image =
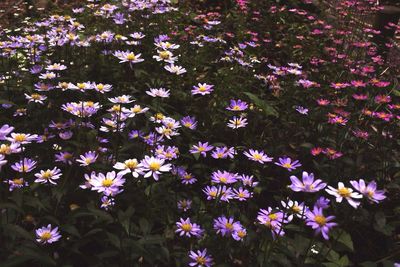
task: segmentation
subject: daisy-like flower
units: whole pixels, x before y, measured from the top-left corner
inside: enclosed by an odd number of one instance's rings
[[[205,95],[210,94],[213,90],[214,85],[209,85],[205,83],[201,84],[200,82],[198,85],[199,86],[193,86],[193,90],[191,90],[192,95],[196,95],[199,94],[204,96]]]
[[[189,210],[190,208],[191,210],[192,201],[188,199],[182,199],[177,202],[177,205],[178,209],[183,210],[185,212]]]
[[[254,182],[254,177],[251,175],[247,175],[241,174],[243,175],[239,175],[238,178],[242,182],[243,186],[254,187],[256,187],[257,186],[259,182],[255,181]]]
[[[120,61],[119,63],[129,62],[130,64],[139,63],[144,61],[144,59],[140,58],[141,56],[141,54],[135,54],[132,52],[128,51],[122,52],[124,51],[116,51],[114,54],[114,56],[118,58]]]
[[[28,101],[28,103],[31,102],[42,104],[43,104],[43,100],[44,101],[48,98],[44,95],[42,95],[35,93],[34,93],[30,95],[29,95],[25,93],[25,96]]]
[[[171,164],[165,164],[164,166],[165,161],[166,160],[153,157],[145,156],[145,158],[141,161],[142,169],[143,174],[144,172],[144,177],[147,178],[151,176],[155,179],[154,180],[158,181],[159,177],[159,175],[163,172],[169,172],[171,169]]]
[[[237,174],[232,173],[225,171],[218,171],[220,170],[213,172],[211,176],[212,180],[213,183],[222,184],[231,184],[236,182],[237,180]]]
[[[194,184],[197,180],[194,176],[194,175],[184,170],[185,171],[178,172],[179,176],[181,180],[182,184],[186,184],[186,185],[190,184]]]
[[[189,237],[193,236],[197,237],[201,237],[203,231],[198,224],[194,223],[191,223],[190,218],[185,219],[181,218],[180,217],[180,221],[176,222],[177,229],[175,232],[179,234],[181,236],[185,236]]]
[[[112,89],[112,85],[108,84],[98,83],[93,83],[92,86],[96,91],[101,93],[103,94],[107,92],[110,92]]]
[[[67,69],[67,67],[66,66],[59,63],[55,63],[50,65],[49,65],[44,69],[51,71],[61,71]]]
[[[163,61],[172,64],[177,60],[177,57],[174,57],[172,52],[167,50],[157,50],[158,55],[154,55],[153,58],[157,60],[155,61]]]
[[[270,229],[273,237],[274,238],[278,235],[282,237],[285,233],[282,227],[282,224],[288,223],[287,217],[286,219],[285,217],[285,213],[284,213],[280,211],[275,211],[270,207],[269,206],[267,210],[263,209],[260,209],[258,213],[257,218],[258,223],[264,225]]]
[[[238,117],[235,116],[228,122],[227,126],[233,129],[236,129],[245,127],[248,123],[247,124],[247,119],[242,116]]]
[[[9,184],[9,191],[14,191],[12,190],[17,189],[28,186],[28,182],[25,181],[24,178],[13,178],[15,179],[11,179],[4,181],[5,183]]]
[[[196,121],[195,117],[186,116],[182,118],[181,121],[180,121],[183,126],[192,130],[196,129],[197,125],[197,121]]]
[[[270,162],[274,159],[272,157],[268,157],[263,151],[253,150],[254,149],[249,149],[249,151],[245,151],[243,154],[251,160],[254,161],[258,162],[262,164],[267,163],[265,162]]]
[[[106,210],[108,210],[115,205],[115,203],[114,198],[104,195],[106,196],[102,196],[101,201],[102,202],[101,207],[102,208]]]
[[[189,152],[193,154],[199,153],[204,157],[208,156],[207,155],[206,153],[214,148],[213,146],[209,145],[208,141],[203,143],[199,142],[198,143],[197,145],[193,145]]]
[[[235,222],[233,217],[228,218],[224,216],[222,216],[215,219],[214,220],[213,227],[217,232],[217,234],[221,234],[223,236],[228,236],[233,234],[234,232],[239,230],[240,228],[241,230],[241,226],[240,222]]]
[[[57,162],[61,162],[65,164],[72,165],[73,163],[72,158],[73,160],[73,154],[72,154],[68,152],[60,152],[56,154],[55,155],[55,161]]]
[[[35,134],[16,133],[15,133],[11,133],[11,137],[8,137],[7,140],[13,143],[24,144],[28,144],[36,140],[38,136]]]
[[[57,184],[55,180],[59,179],[61,176],[62,175],[61,170],[56,167],[55,166],[52,170],[48,169],[44,171],[45,170],[41,170],[40,173],[36,173],[34,176],[38,178],[33,182],[44,184],[49,183],[56,185]]]
[[[308,111],[310,111],[306,108],[301,106],[297,106],[296,105],[295,110],[301,114],[306,115],[308,115]]]
[[[121,174],[116,174],[115,171],[111,171],[113,172],[107,172],[106,176],[105,174],[100,173],[97,175],[91,175],[89,183],[90,183],[91,187],[91,189],[98,192],[108,196],[114,196],[118,194],[124,190],[119,188],[122,187],[125,182],[125,180]]]
[[[93,163],[97,160],[98,156],[95,151],[88,151],[90,152],[86,152],[84,155],[80,155],[80,159],[75,160],[79,163],[81,163],[80,166],[88,166]]]
[[[240,100],[230,100],[230,105],[225,109],[232,111],[243,111],[247,109],[248,108],[248,104],[245,102],[239,99]]]
[[[131,99],[131,96],[127,95],[122,95],[120,96],[112,98],[109,98],[109,101],[116,104],[122,104],[131,103],[135,101],[136,100]]]
[[[284,168],[288,170],[289,171],[295,170],[298,167],[302,166],[299,162],[298,160],[292,161],[292,159],[288,157],[282,157],[284,158],[279,158],[279,162],[275,162],[275,164]]]
[[[345,187],[343,183],[339,181],[338,186],[338,188],[335,188],[329,185],[327,189],[325,189],[327,193],[336,197],[336,201],[340,203],[344,199],[348,200],[347,201],[352,207],[357,208],[360,204],[360,202],[353,199],[361,199],[362,195],[356,192],[353,192],[353,189]]]
[[[378,203],[385,199],[386,198],[384,190],[377,190],[377,185],[375,181],[372,181],[367,184],[366,183],[363,179],[358,180],[360,181],[353,181],[355,180],[350,181],[353,187],[368,199],[372,202]]]
[[[37,162],[33,160],[28,158],[24,158],[24,159],[11,165],[11,168],[16,171],[22,173],[26,173],[32,171],[36,166]]]
[[[300,218],[304,218],[305,214],[305,212],[309,209],[303,204],[305,203],[300,203],[300,205],[297,201],[293,201],[289,199],[287,201],[283,201],[282,199],[281,203],[282,207],[292,213],[288,218],[289,221],[291,221],[293,217],[293,213],[296,217]]]
[[[229,147],[231,148],[225,147],[216,147],[213,151],[211,155],[213,158],[218,159],[224,159],[229,157],[230,158],[234,158],[236,152],[235,151],[234,147]]]
[[[202,250],[204,251],[199,250],[195,251],[191,251],[189,252],[189,256],[192,260],[193,261],[189,263],[189,266],[194,267],[210,267],[213,265],[213,261],[212,257],[207,254],[207,249]]]
[[[292,183],[289,187],[294,191],[297,192],[309,192],[311,193],[316,192],[326,187],[327,184],[322,182],[322,180],[318,179],[314,181],[314,174],[312,173],[308,174],[307,172],[303,171],[302,176],[302,181],[301,181],[295,176],[290,176],[290,179]]]
[[[323,210],[322,208],[314,207],[312,211],[308,210],[306,213],[306,225],[310,226],[314,229],[316,234],[320,234],[321,233],[324,239],[328,240],[329,238],[328,234],[330,229],[335,226],[337,226],[337,223],[331,222],[335,217],[333,216],[329,216],[327,217],[323,215]]]
[[[234,197],[234,198],[239,200],[240,201],[245,201],[252,197],[253,193],[248,191],[248,190],[241,187],[238,189],[233,189]]]
[[[164,66],[165,69],[171,73],[178,75],[179,75],[183,74],[187,72],[186,69],[181,66],[176,66],[178,65],[170,64],[172,65],[168,65]]]
[[[53,243],[57,241],[61,238],[60,232],[58,231],[58,227],[55,227],[53,230],[51,224],[50,224],[46,227],[42,227],[38,229],[35,230],[36,236],[36,241],[42,244],[49,244]]]
[[[134,158],[135,159],[130,159],[126,160],[123,162],[118,162],[112,167],[115,169],[119,170],[118,174],[123,175],[128,174],[126,173],[131,173],[133,177],[138,178],[140,173],[142,173],[141,166],[138,161],[138,160]]]
[[[149,96],[155,97],[166,98],[170,96],[170,90],[166,90],[165,88],[150,88],[149,91],[146,91],[146,94],[151,95]]]

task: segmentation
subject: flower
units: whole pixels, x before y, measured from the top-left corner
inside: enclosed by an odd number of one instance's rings
[[[307,115],[309,110],[307,108],[300,106],[296,106],[295,108],[297,112],[301,113],[299,114]]]
[[[146,95],[147,94],[153,97],[157,97],[166,98],[170,96],[170,90],[166,90],[165,88],[158,88],[160,89],[154,88],[150,88],[149,91],[146,91]]]
[[[247,121],[247,119],[242,116],[241,115],[238,119],[235,115],[228,123],[227,126],[233,129],[236,129],[244,127],[248,124]]]
[[[366,185],[365,181],[361,178],[358,182],[353,180],[351,181],[350,182],[354,188],[358,191],[368,199],[373,202],[378,203],[386,198],[385,193],[383,190],[377,190],[377,185],[375,181],[370,182]]]
[[[183,210],[185,212],[189,210],[190,208],[191,210],[192,201],[188,199],[182,199],[177,202],[178,209]]]
[[[180,236],[186,235],[184,236],[190,237],[192,236],[199,237],[202,235],[203,231],[198,224],[194,223],[191,223],[190,218],[185,219],[181,218],[180,217],[180,221],[176,222],[176,225],[178,229],[174,232],[179,233]]]
[[[186,69],[181,66],[176,66],[178,65],[170,64],[172,65],[168,65],[164,66],[165,69],[171,73],[178,75],[179,75],[183,74],[187,72]]]
[[[232,111],[243,111],[247,109],[248,108],[248,104],[245,102],[239,99],[240,100],[230,100],[230,105],[225,109]]]
[[[128,51],[122,52],[124,51],[116,51],[114,54],[114,56],[118,58],[120,61],[119,63],[129,62],[130,64],[135,63],[139,63],[144,61],[144,59],[140,58],[141,54],[135,54],[132,52]]]
[[[277,237],[276,236],[276,235],[283,236],[285,233],[282,226],[283,223],[287,223],[288,221],[285,217],[285,213],[282,212],[278,210],[279,211],[275,211],[270,207],[267,208],[269,209],[260,209],[257,216],[258,223],[267,226],[271,231],[273,238]]]
[[[343,198],[347,200],[350,205],[355,208],[357,208],[360,204],[361,203],[358,201],[353,200],[362,198],[362,195],[356,192],[355,192],[350,188],[345,187],[343,183],[339,181],[337,189],[330,186],[329,185],[327,189],[325,189],[327,193],[336,197],[336,201],[340,203],[341,201],[342,203]]]
[[[307,172],[303,171],[302,176],[302,181],[301,181],[295,176],[290,176],[290,181],[291,179],[292,183],[289,187],[294,191],[297,192],[309,192],[311,193],[316,192],[326,187],[327,184],[322,182],[322,180],[318,179],[314,181],[314,174],[312,173],[308,174]]]
[[[124,175],[128,173],[131,173],[133,177],[138,178],[141,173],[141,166],[138,161],[137,159],[129,159],[122,162],[118,162],[112,167],[115,169],[120,170],[117,174]]]
[[[200,82],[198,85],[199,86],[193,86],[193,90],[191,91],[192,95],[196,95],[199,94],[204,96],[205,95],[210,94],[213,90],[214,85],[209,85],[205,83],[201,84]]]
[[[229,157],[230,159],[234,158],[235,152],[236,154],[234,147],[229,147],[231,148],[225,147],[216,147],[212,153],[211,156],[216,159],[224,159]]]
[[[250,198],[252,197],[253,193],[248,191],[248,190],[241,187],[238,189],[233,189],[234,197],[234,198],[239,200],[240,201],[245,201]]]
[[[240,222],[235,222],[233,217],[228,218],[224,216],[221,216],[214,220],[213,228],[217,231],[217,233],[222,235],[223,236],[228,236],[233,234],[234,232],[239,230],[240,228],[241,230],[241,226]]]
[[[36,236],[36,241],[42,244],[49,244],[53,243],[57,241],[61,238],[61,236],[58,230],[58,227],[55,227],[53,230],[51,224],[50,224],[46,227],[42,227],[38,229],[35,230]]]
[[[207,255],[207,249],[202,250],[204,251],[198,250],[196,251],[198,252],[192,251],[189,252],[189,256],[193,261],[189,263],[189,266],[206,267],[211,267],[213,264],[213,260],[211,256]]]
[[[195,117],[186,116],[182,118],[181,121],[180,121],[183,126],[192,130],[195,130],[197,126],[197,122],[195,118]]]
[[[286,202],[282,200],[281,203],[282,207],[286,209],[299,218],[304,218],[304,213],[309,209],[303,204],[305,203],[300,203],[300,205],[297,201],[293,201],[289,199]],[[290,215],[288,218],[289,222],[290,220],[291,222],[293,215]]]
[[[275,164],[282,167],[287,169],[289,171],[295,170],[298,167],[303,166],[298,162],[300,161],[296,160],[292,162],[291,158],[287,157],[282,157],[284,158],[279,158],[279,162],[275,162]]]
[[[89,182],[91,186],[91,189],[98,192],[108,196],[114,196],[118,194],[124,190],[119,188],[122,187],[125,182],[125,180],[121,174],[116,174],[115,171],[111,171],[113,172],[107,172],[106,176],[105,174],[100,173],[96,176],[93,172],[90,177],[90,181]]]
[[[204,157],[206,157],[206,152],[207,152],[213,149],[214,147],[208,144],[208,142],[203,142],[205,143],[198,142],[198,145],[193,145],[189,152],[193,154],[199,153]]]
[[[32,142],[32,141],[36,141],[36,140],[38,136],[35,134],[31,135],[33,134],[17,133],[11,133],[11,137],[8,137],[7,140],[13,143],[24,144],[28,144]]]
[[[312,211],[310,210],[309,209],[306,213],[306,225],[311,226],[313,230],[314,229],[316,234],[322,233],[323,238],[327,240],[330,239],[328,235],[329,231],[332,227],[337,226],[337,223],[331,222],[335,217],[334,216],[330,216],[326,217],[323,215],[323,209],[315,206]]]
[[[13,178],[15,179],[11,179],[4,181],[5,183],[9,184],[9,191],[13,191],[15,189],[24,187],[28,186],[28,182],[25,181],[24,178]]]
[[[33,182],[45,184],[46,183],[50,183],[55,185],[58,184],[54,181],[60,178],[62,174],[60,169],[59,169],[56,167],[55,166],[52,170],[48,169],[46,171],[42,170],[41,169],[40,173],[36,173],[34,176],[38,178]]]
[[[215,183],[220,184],[218,183],[225,184],[231,184],[236,182],[237,180],[237,174],[231,173],[226,171],[222,171],[222,172],[218,170],[218,171],[213,172],[211,178],[212,178],[212,182]]]
[[[243,154],[251,160],[254,161],[258,162],[262,164],[267,163],[265,162],[270,162],[274,159],[272,157],[268,157],[263,151],[261,151],[250,149],[249,151],[245,151]]]
[[[11,165],[11,168],[16,171],[22,173],[26,173],[32,171],[36,166],[37,162],[31,159],[27,158],[22,158],[24,159]]]
[[[164,165],[165,160],[153,157],[145,156],[145,158],[141,161],[142,169],[143,173],[145,173],[144,176],[146,178],[153,176],[154,180],[158,181],[159,177],[159,174],[161,174],[161,172],[169,172],[171,169],[171,164],[166,164]]]
[[[88,151],[90,152],[86,152],[84,155],[80,155],[80,159],[75,160],[79,163],[81,163],[80,166],[88,166],[93,163],[97,160],[98,156],[95,151]]]

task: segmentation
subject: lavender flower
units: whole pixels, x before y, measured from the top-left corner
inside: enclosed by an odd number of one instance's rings
[[[192,251],[189,252],[189,256],[192,260],[193,261],[189,263],[189,266],[194,267],[194,266],[199,267],[211,267],[213,264],[213,260],[211,256],[207,255],[207,249],[202,250],[204,251],[198,250],[196,251],[198,252]]]
[[[335,226],[337,226],[337,223],[331,222],[335,217],[334,216],[330,216],[326,217],[323,215],[323,209],[315,206],[312,211],[310,210],[309,209],[306,213],[306,225],[311,226],[313,230],[314,229],[316,234],[317,234],[321,233],[324,239],[328,240],[329,238],[328,234],[330,229]]]
[[[175,232],[179,234],[181,236],[185,235],[185,236],[189,237],[193,236],[197,237],[201,237],[203,231],[198,224],[194,223],[191,223],[190,218],[185,219],[181,218],[180,217],[180,221],[176,222],[177,229]]]
[[[301,181],[295,176],[290,176],[290,181],[291,179],[292,183],[289,187],[294,191],[297,192],[309,192],[311,193],[316,192],[326,187],[327,184],[322,182],[322,180],[318,179],[314,181],[314,174],[312,173],[308,174],[307,172],[303,171],[302,176],[302,181]]]
[[[350,181],[353,187],[368,199],[372,202],[378,203],[380,202],[386,198],[385,193],[383,190],[377,190],[377,185],[375,181],[370,182],[366,185],[365,181],[361,178],[358,182],[353,180],[354,181]]]
[[[282,157],[284,158],[279,158],[279,162],[275,162],[275,164],[282,167],[287,169],[289,171],[295,170],[298,167],[302,166],[299,162],[298,160],[292,161],[292,159],[288,157]]]
[[[49,244],[53,243],[57,241],[61,238],[61,236],[58,230],[58,227],[55,227],[53,230],[51,224],[50,224],[46,227],[42,227],[38,229],[35,230],[36,236],[36,241],[42,244]]]

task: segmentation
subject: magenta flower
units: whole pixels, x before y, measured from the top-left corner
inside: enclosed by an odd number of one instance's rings
[[[313,230],[314,229],[316,234],[320,234],[321,233],[324,239],[328,240],[329,238],[328,234],[330,229],[335,226],[337,226],[337,223],[331,222],[335,217],[334,216],[330,216],[326,217],[323,215],[323,210],[322,208],[314,207],[312,211],[310,210],[309,209],[306,213],[306,225],[311,226]]]
[[[279,158],[279,162],[275,162],[275,164],[282,167],[287,169],[289,171],[295,170],[298,167],[302,166],[299,162],[298,160],[292,161],[292,159],[288,157],[283,157],[285,158]]]
[[[316,192],[326,187],[327,184],[322,182],[322,180],[318,179],[314,181],[314,174],[312,173],[308,174],[307,172],[303,171],[302,176],[302,181],[301,181],[295,176],[290,176],[290,181],[291,179],[292,183],[289,187],[294,191],[297,192],[309,192],[311,193]]]

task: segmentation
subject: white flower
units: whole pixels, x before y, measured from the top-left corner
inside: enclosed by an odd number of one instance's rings
[[[336,201],[340,203],[341,201],[342,203],[343,198],[347,200],[350,205],[355,208],[356,208],[360,205],[359,201],[352,200],[354,199],[361,199],[362,195],[356,192],[353,192],[353,189],[345,187],[343,183],[339,181],[337,189],[330,186],[326,189],[325,188],[326,192],[336,197]]]
[[[165,160],[153,157],[145,156],[145,157],[141,162],[141,164],[143,168],[144,177],[147,178],[151,176],[157,181],[159,178],[159,174],[161,174],[161,172],[169,172],[171,169],[171,164],[166,164],[164,165]]]
[[[121,170],[117,173],[120,175],[124,175],[128,173],[131,173],[133,177],[137,178],[140,176],[138,175],[142,173],[141,164],[136,160],[138,159],[129,159],[122,162],[117,162],[113,167],[114,169]]]

